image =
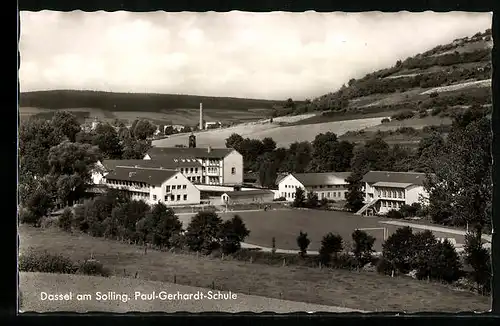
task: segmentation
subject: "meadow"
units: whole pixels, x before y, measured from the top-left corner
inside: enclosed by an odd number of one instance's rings
[[[304,267],[300,266],[274,266],[236,260],[215,258],[190,254],[179,254],[150,250],[145,254],[142,247],[80,234],[71,234],[51,228],[42,229],[21,225],[19,229],[20,245],[20,253],[31,247],[57,254],[63,254],[75,260],[89,259],[91,255],[108,267],[115,276],[136,277],[142,280],[168,282],[192,286],[204,288],[214,288],[218,290],[295,301],[370,311],[405,311],[409,312],[438,311],[442,312],[483,311],[490,309],[490,298],[463,291],[458,291],[444,284],[414,280],[407,277],[390,277],[367,271],[352,272],[347,270]],[[21,284],[21,291],[32,291],[40,288],[38,283],[28,283]],[[67,281],[71,281],[71,276],[65,276]],[[51,282],[47,279],[43,285]]]
[[[266,137],[272,137],[278,146],[288,147],[292,143],[296,141],[312,141],[320,133],[333,132],[340,135],[348,131],[364,129],[370,127],[380,124],[383,117],[376,118],[371,118],[329,122],[314,124],[314,128],[309,125],[301,125],[283,126],[273,120],[273,124],[268,121],[244,124],[226,128],[203,131],[195,133],[197,137],[197,146],[225,147],[225,139],[234,133],[239,134],[245,138],[262,139]],[[172,147],[178,144],[183,144],[187,145],[189,134],[172,135],[168,138],[154,141],[153,145],[159,147]],[[310,115],[304,115],[304,117],[310,117]]]

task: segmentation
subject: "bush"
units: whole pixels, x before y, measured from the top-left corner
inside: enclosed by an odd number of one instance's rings
[[[201,251],[204,253],[208,254],[213,250],[219,247],[219,237],[222,220],[215,212],[203,211],[196,214],[192,219],[187,228],[185,235],[188,248],[193,251]]]
[[[182,234],[174,234],[170,239],[170,244],[173,248],[180,249],[185,249],[187,248],[187,244],[186,237]]]
[[[446,240],[443,242],[439,242],[432,247],[428,261],[429,265],[430,278],[445,281],[449,283],[456,281],[460,278],[461,274],[461,265],[459,257],[453,245]]]
[[[358,260],[354,257],[347,253],[342,253],[337,257],[332,260],[331,265],[333,268],[342,269],[353,270],[358,268]]]
[[[243,221],[239,215],[235,215],[232,220],[226,221],[222,223],[220,231],[218,236],[220,239],[221,249],[224,254],[231,254],[237,251],[241,248],[241,242],[251,233],[246,227]]]
[[[414,116],[414,112],[410,110],[409,110],[394,114],[391,118],[392,119],[400,121],[412,118]]]
[[[419,111],[419,118],[424,118],[428,116],[428,114],[427,110],[421,110],[423,111]]]
[[[19,222],[22,224],[32,224],[30,225],[38,224],[39,220],[39,216],[38,218],[31,210],[24,208],[23,208],[18,212]]]
[[[95,276],[102,276],[107,277],[110,275],[110,271],[108,269],[104,268],[103,264],[98,261],[93,259],[83,261],[78,267],[77,272],[79,274]]]
[[[281,197],[273,199],[273,201],[281,201],[279,202],[283,201],[286,201],[286,198],[284,197]]]
[[[431,98],[435,98],[439,96],[439,93],[437,92],[433,92],[429,94],[430,99]]]
[[[389,236],[382,246],[383,248],[383,257],[393,265],[395,269],[403,274],[407,274],[411,269],[413,262],[413,258],[414,253],[413,248],[413,238],[414,236],[411,227],[403,227],[397,229],[394,233]]]
[[[42,252],[37,252],[30,249],[27,253],[20,255],[18,265],[19,263],[19,271],[26,272],[56,273],[65,274],[73,274],[75,271],[75,267],[70,259],[62,255],[55,254],[51,254],[46,251]]]
[[[59,226],[58,225],[57,220],[58,222],[57,218],[49,217],[43,217],[39,219],[39,226],[44,229],[55,227]]]
[[[301,257],[305,257],[307,252],[307,249],[310,243],[310,241],[307,236],[307,233],[303,233],[301,230],[297,239],[297,244],[299,248],[299,254]]]
[[[396,210],[390,210],[386,213],[386,217],[392,219],[403,219],[404,217],[404,216],[400,211]]]
[[[377,261],[376,265],[376,269],[378,273],[385,275],[392,275],[393,271],[395,271],[395,268],[393,264],[389,261],[383,257],[382,257]]]
[[[440,107],[436,107],[432,109],[431,114],[432,116],[436,116],[441,114],[445,109],[445,108],[438,106]]]
[[[490,255],[487,249],[482,246],[482,240],[478,234],[468,233],[465,237],[465,244],[464,248],[465,256],[465,263],[469,265],[473,270],[471,273],[471,280],[476,283],[476,290],[480,293],[485,294],[491,292],[491,284],[492,272]]]
[[[332,258],[332,253],[336,258],[339,252],[343,251],[343,241],[341,236],[337,234],[329,233],[322,238],[321,245],[319,252],[319,258],[322,264],[329,264]]]
[[[58,227],[65,231],[71,231],[71,226],[73,219],[73,214],[70,208],[65,208],[62,214],[58,219]]]
[[[389,118],[385,118],[381,120],[382,125],[383,124],[386,123],[389,123],[391,120]]]
[[[358,263],[358,267],[362,267],[371,261],[373,252],[374,252],[373,247],[375,241],[374,237],[369,235],[364,231],[356,230],[352,233],[352,237],[354,245],[353,252],[356,259]]]

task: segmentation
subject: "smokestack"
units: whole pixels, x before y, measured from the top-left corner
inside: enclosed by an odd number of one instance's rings
[[[210,144],[207,148],[207,152],[210,153],[212,148],[211,148]]]
[[[199,110],[199,116],[200,114],[199,118],[200,122],[199,120],[199,129],[202,130],[204,129],[203,122],[203,110],[202,103],[200,103]]]

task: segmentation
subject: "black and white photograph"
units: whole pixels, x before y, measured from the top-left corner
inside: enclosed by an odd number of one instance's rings
[[[491,252],[492,232],[492,12],[266,12],[198,12],[56,11],[44,10],[19,12],[18,191],[18,312],[165,312],[271,312],[280,313],[303,312],[365,313],[384,312],[487,312],[491,310],[492,274]]]

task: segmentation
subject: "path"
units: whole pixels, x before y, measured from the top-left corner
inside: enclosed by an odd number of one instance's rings
[[[260,251],[267,252],[272,252],[272,248],[246,243],[241,243],[241,247],[243,248],[252,249],[259,249]],[[291,254],[298,254],[300,250],[296,250],[282,249],[276,248],[276,253]],[[313,251],[307,250],[307,254],[310,255],[319,255],[319,251]],[[380,255],[383,253],[379,252],[375,252],[372,254],[376,255]]]

